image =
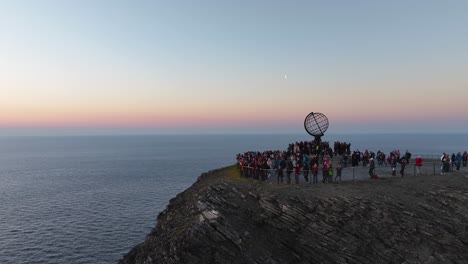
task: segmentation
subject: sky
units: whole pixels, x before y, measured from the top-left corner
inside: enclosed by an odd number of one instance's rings
[[[328,133],[381,133],[406,132],[417,133],[468,132],[468,1],[434,1],[430,0],[400,1],[359,0],[353,1],[246,1],[197,1],[43,0],[0,0],[0,135],[71,134],[250,133],[304,133],[304,118],[312,111],[327,115],[330,123]]]

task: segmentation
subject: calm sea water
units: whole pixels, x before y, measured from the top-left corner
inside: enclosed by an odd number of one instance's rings
[[[142,241],[154,226],[157,215],[175,195],[190,186],[201,173],[235,163],[235,154],[249,150],[286,149],[288,143],[311,139],[307,136],[287,135],[223,135],[206,136],[133,136],[67,137],[0,137],[0,263],[115,263],[131,248]],[[353,148],[389,151],[394,149],[409,150],[414,154],[425,154],[438,155],[442,152],[455,152],[468,150],[468,135],[401,135],[326,135],[322,140],[351,142]]]

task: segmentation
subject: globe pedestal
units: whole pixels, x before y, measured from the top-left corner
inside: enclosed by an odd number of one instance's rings
[[[320,145],[322,135],[318,135],[320,136],[314,136],[314,142],[316,145]]]

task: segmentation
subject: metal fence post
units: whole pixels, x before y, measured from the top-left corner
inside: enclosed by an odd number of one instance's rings
[[[353,166],[352,170],[353,176],[353,182],[355,179],[355,169]]]

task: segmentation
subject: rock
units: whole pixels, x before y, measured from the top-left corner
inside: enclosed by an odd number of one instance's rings
[[[445,177],[429,176],[408,177],[383,181],[343,182],[339,185],[272,185],[250,180],[237,180],[228,173],[233,168],[225,168],[202,174],[194,185],[172,199],[166,209],[159,214],[156,226],[143,243],[136,246],[121,260],[120,264],[185,263],[352,263],[358,264],[389,263],[465,263],[468,258],[468,217],[467,178],[449,175]]]
[[[258,199],[258,196],[251,192],[248,193],[248,194],[255,199]]]

